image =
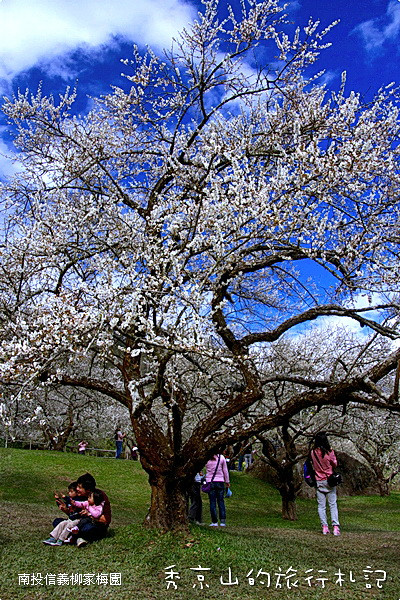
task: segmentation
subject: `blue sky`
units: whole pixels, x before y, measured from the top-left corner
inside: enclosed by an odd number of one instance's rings
[[[96,96],[109,90],[111,84],[122,84],[120,73],[123,69],[119,59],[130,57],[133,43],[143,46],[147,43],[157,51],[170,45],[171,38],[195,16],[200,4],[195,0],[101,0],[0,0],[0,96],[10,96],[18,89],[35,91],[42,80],[45,93],[58,93],[78,81],[79,99],[76,109],[83,113],[88,105],[87,95]],[[341,22],[328,34],[333,46],[323,52],[318,67],[326,69],[325,81],[329,87],[338,87],[342,70],[347,70],[347,89],[357,90],[367,99],[383,84],[399,80],[400,28],[400,0],[291,0],[288,4],[289,17],[297,24],[304,25],[310,17],[319,18],[324,26],[339,18]],[[0,153],[4,154],[10,149],[10,137],[0,117]],[[11,166],[6,157],[0,155],[0,174],[11,173]]]

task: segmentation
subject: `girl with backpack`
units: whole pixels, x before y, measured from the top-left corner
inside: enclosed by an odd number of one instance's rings
[[[323,536],[330,533],[327,519],[326,506],[326,502],[328,502],[333,530],[333,535],[340,536],[340,526],[338,514],[337,501],[336,486],[331,487],[328,483],[328,477],[333,474],[333,470],[337,465],[337,460],[334,452],[331,447],[325,432],[320,432],[315,435],[313,450],[311,452],[311,457],[315,473],[315,477],[317,485],[317,494],[318,512],[322,528]]]

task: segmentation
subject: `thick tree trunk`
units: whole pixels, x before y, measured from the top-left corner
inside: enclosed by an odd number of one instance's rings
[[[149,510],[145,520],[145,526],[152,528],[157,528],[166,531],[177,531],[184,532],[188,531],[187,500],[188,485],[185,482],[172,477],[164,476],[157,474],[150,474],[149,481],[151,488],[151,501]]]
[[[380,496],[382,497],[389,496],[390,494],[390,486],[388,482],[385,479],[381,478],[377,478],[377,482],[379,490]]]
[[[287,484],[279,487],[279,492],[281,496],[282,504],[282,518],[288,520],[294,521],[297,520],[296,494],[294,486]]]
[[[160,529],[164,531],[188,532],[188,493],[200,464],[194,464],[191,471],[187,464],[183,468],[181,425],[180,414],[171,413],[170,434],[166,437],[150,412],[146,413],[143,411],[138,418],[131,417],[132,424],[142,466],[149,476],[149,482],[151,489],[151,497],[149,510],[144,523],[147,527]]]
[[[54,444],[53,449],[53,450],[58,451],[64,451],[68,440],[66,439],[67,440],[62,439]]]
[[[50,426],[46,425],[42,428],[43,434],[45,438],[48,442],[51,450],[60,451],[64,451],[70,436],[75,428],[74,423],[73,415],[72,411],[70,411],[68,424],[65,425],[64,430],[61,434],[57,433],[56,431],[52,430]]]
[[[286,498],[282,496],[282,518],[288,520],[292,521],[296,521],[297,519],[297,508],[295,500],[287,498]]]
[[[390,485],[388,480],[385,476],[383,469],[381,466],[375,463],[373,466],[376,477],[376,482],[378,486],[379,490],[380,496],[383,497],[390,495]]]

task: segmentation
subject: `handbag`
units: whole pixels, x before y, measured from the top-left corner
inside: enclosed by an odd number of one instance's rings
[[[218,459],[217,464],[214,471],[211,481],[209,482],[204,483],[201,487],[202,492],[207,493],[209,493],[211,490],[211,485],[213,481],[217,471],[219,464],[221,455],[218,455]]]
[[[334,472],[332,474],[328,476],[327,481],[327,482],[330,487],[334,487],[342,483],[342,476],[340,473]]]
[[[209,493],[211,490],[211,482],[205,482],[201,487],[201,491],[205,493]]]
[[[225,497],[227,498],[231,497],[233,493],[232,492],[231,488],[226,488]]]

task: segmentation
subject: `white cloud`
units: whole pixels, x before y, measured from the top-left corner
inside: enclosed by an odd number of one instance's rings
[[[361,328],[359,323],[355,320],[349,317],[329,316],[323,316],[325,317],[320,317],[315,321],[308,324],[301,333],[301,335],[322,335],[326,332],[337,332],[342,331],[349,335],[359,336],[364,338],[370,331],[365,328]]]
[[[297,12],[301,9],[301,4],[300,0],[290,0],[285,4],[287,5],[285,11],[289,14]]]
[[[317,81],[318,84],[329,86],[329,85],[332,81],[339,80],[340,82],[341,74],[339,72],[331,70],[326,70],[322,75]]]
[[[194,11],[191,5],[180,0],[100,0],[13,0],[3,0],[0,5],[0,80],[3,80],[3,86],[19,73],[39,64],[60,65],[60,58],[78,48],[84,48],[89,51],[111,43],[114,37],[118,37],[159,48],[169,46],[173,36],[193,19]]]
[[[196,16],[193,6],[183,0],[6,0],[0,0],[0,95],[12,95],[12,81],[19,74],[36,66],[44,70],[47,76],[60,76],[68,80],[76,77],[76,66],[71,59],[71,53],[80,48],[95,61],[105,47],[115,46],[117,38],[141,45],[149,45],[158,50],[171,45],[172,38]],[[6,156],[10,151],[0,137],[0,178],[12,174],[17,169]]]
[[[371,329],[368,327],[361,327],[359,322],[351,317],[333,316],[322,316],[317,319],[301,325],[294,329],[292,333],[293,338],[312,335],[319,335],[323,336],[327,332],[341,332],[358,337],[360,340],[371,334]],[[368,308],[372,309],[358,313],[365,318],[379,323],[381,320],[381,313],[377,310],[372,310],[376,306],[386,304],[391,300],[387,297],[378,293],[369,294],[364,292],[354,295],[353,299],[345,304],[344,308],[359,310]],[[397,341],[392,344],[399,345]],[[385,325],[390,326],[390,322]]]
[[[0,179],[11,176],[21,169],[21,165],[13,161],[15,155],[12,149],[10,149],[1,137],[0,138]],[[3,134],[5,128],[0,126],[0,136]]]
[[[400,36],[400,2],[396,0],[391,0],[388,5],[385,17],[368,20],[363,22],[356,27],[354,31],[362,37],[365,47],[368,52],[375,52],[381,49],[385,42],[396,42]]]

